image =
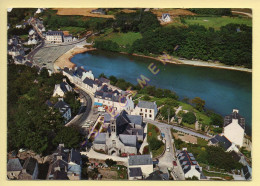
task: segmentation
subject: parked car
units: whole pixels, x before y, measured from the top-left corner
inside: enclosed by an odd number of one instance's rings
[[[166,151],[169,152],[170,150],[169,146],[168,148],[167,146]]]

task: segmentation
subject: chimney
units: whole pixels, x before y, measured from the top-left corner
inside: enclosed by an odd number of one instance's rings
[[[185,147],[181,149],[184,151],[187,151],[187,148]]]
[[[60,171],[60,167],[58,167],[60,166],[56,167],[55,166],[54,171]]]
[[[239,113],[239,110],[237,109],[233,109],[233,112],[235,112]]]
[[[66,82],[66,78],[63,78],[63,82]]]
[[[22,173],[27,173],[26,170],[27,169],[22,169]]]
[[[64,101],[64,99],[62,98],[58,98],[58,101]],[[60,144],[59,146],[60,148],[60,145],[63,145],[64,148],[64,144]]]
[[[62,160],[62,156],[60,154],[58,157],[57,155],[57,160]]]

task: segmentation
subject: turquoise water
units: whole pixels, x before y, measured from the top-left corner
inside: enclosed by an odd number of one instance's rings
[[[185,96],[189,98],[199,97],[206,101],[206,108],[210,109],[224,116],[231,113],[233,108],[239,109],[240,114],[246,118],[246,133],[251,136],[252,124],[251,126],[252,118],[252,74],[250,73],[230,70],[201,67],[197,67],[185,65],[163,64],[155,60],[139,57],[103,51],[92,51],[90,52],[76,55],[70,60],[79,66],[83,66],[87,70],[91,70],[97,78],[99,74],[103,73],[108,76],[113,75],[118,78],[122,78],[134,84],[137,84],[137,78],[139,78],[141,74],[151,79],[150,80],[149,84],[157,87],[169,89],[177,93],[177,94],[181,99]],[[153,75],[148,68],[150,63],[154,63],[160,71],[157,75]]]

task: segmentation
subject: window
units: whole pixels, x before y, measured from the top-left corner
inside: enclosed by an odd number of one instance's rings
[[[142,109],[139,110],[142,112]]]
[[[150,113],[149,117],[152,118],[152,115]]]
[[[147,117],[147,114],[145,114],[145,117]]]
[[[150,110],[150,114],[152,111],[153,110]]]
[[[145,112],[147,112],[147,109],[145,109]]]

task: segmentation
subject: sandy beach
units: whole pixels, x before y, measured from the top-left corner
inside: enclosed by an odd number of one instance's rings
[[[65,53],[56,60],[54,64],[54,68],[56,71],[59,66],[60,69],[64,69],[65,67],[72,68],[72,69],[76,67],[76,65],[75,64],[71,62],[71,58],[75,55],[81,53],[83,53],[88,51],[97,50],[94,48],[89,48],[79,47],[75,47],[73,48],[67,52]]]
[[[131,54],[131,55],[136,56],[148,58],[163,62],[164,63],[168,63],[180,65],[186,65],[199,66],[203,67],[216,68],[232,70],[243,71],[247,72],[252,73],[252,69],[236,66],[229,66],[221,63],[215,62],[208,62],[196,60],[197,61],[192,60],[182,59],[178,59],[171,57],[167,59],[163,60],[164,56],[154,57],[136,54]],[[76,54],[83,53],[89,51],[96,50],[96,48],[89,48],[75,47],[65,53],[56,60],[54,66],[56,70],[58,67],[62,69],[65,67],[72,68],[76,67],[76,65],[69,60]],[[120,53],[130,55],[125,52],[120,52]]]
[[[178,59],[171,57],[171,59],[162,60],[163,56],[156,57],[146,56],[137,54],[133,54],[131,55],[137,56],[144,57],[157,60],[162,62],[163,63],[167,63],[183,65],[188,65],[197,66],[213,68],[218,68],[232,70],[243,71],[252,73],[252,69],[250,69],[238,66],[229,66],[221,63],[215,62],[209,62],[197,60],[195,61],[196,60]]]

